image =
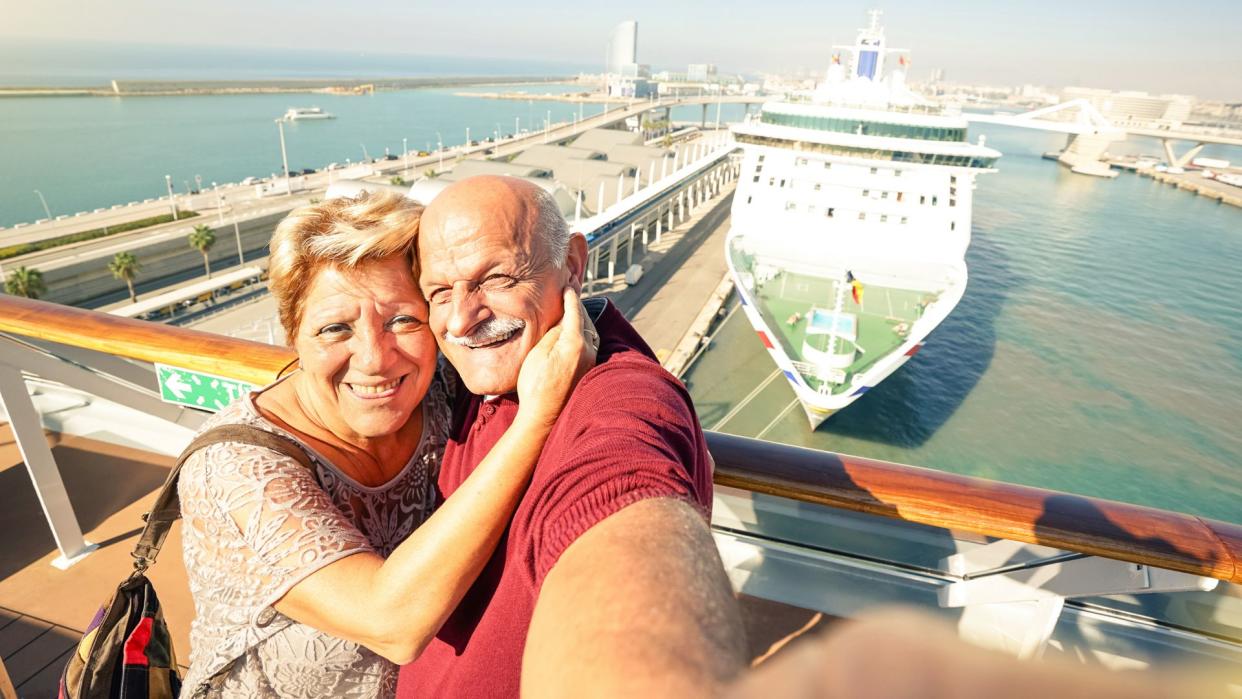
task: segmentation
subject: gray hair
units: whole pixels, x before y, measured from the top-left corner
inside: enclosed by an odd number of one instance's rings
[[[540,187],[534,197],[534,202],[536,210],[536,218],[534,225],[537,233],[543,238],[550,262],[558,269],[564,266],[567,258],[570,235],[569,226],[552,194]]]

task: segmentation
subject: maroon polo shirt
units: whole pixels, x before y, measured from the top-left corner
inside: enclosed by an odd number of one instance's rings
[[[586,302],[601,338],[597,364],[578,384],[545,444],[530,485],[496,551],[475,584],[418,660],[400,670],[398,697],[517,697],[525,638],[541,585],[563,551],[590,527],[628,505],[649,498],[677,498],[693,504],[706,515],[710,513],[712,476],[703,435],[685,387],[659,365],[650,349],[612,303],[594,298]],[[454,412],[454,430],[445,452],[438,483],[444,496],[451,496],[488,452],[516,416],[517,404],[513,394],[487,400],[466,394]]]

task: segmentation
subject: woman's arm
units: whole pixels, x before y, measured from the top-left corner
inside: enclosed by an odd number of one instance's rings
[[[547,436],[576,381],[594,364],[595,349],[583,339],[583,318],[577,294],[567,288],[563,320],[545,335],[524,361],[519,380],[520,407],[515,420],[485,458],[446,502],[385,560],[374,553],[357,553],[326,565],[293,586],[274,606],[278,611],[296,620],[331,634],[360,643],[396,663],[406,664],[416,658],[454,609],[488,561],[526,487]]]

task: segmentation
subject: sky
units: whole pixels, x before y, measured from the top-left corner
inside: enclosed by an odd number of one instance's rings
[[[715,63],[724,71],[750,74],[824,69],[834,44],[851,43],[869,8],[882,10],[890,46],[912,49],[912,79],[924,79],[937,67],[953,82],[1004,85],[1071,85],[1194,95],[1206,99],[1242,101],[1242,0],[1183,3],[1145,0],[939,1],[835,2],[800,0],[677,2],[651,0],[599,3],[542,0],[446,2],[372,0],[349,7],[337,0],[211,0],[193,3],[175,0],[43,1],[22,3],[5,2],[0,51],[35,39],[53,46],[67,41],[157,45],[182,55],[215,47],[286,49],[503,59],[599,70],[610,31],[617,22],[633,18],[639,25],[639,60],[657,69],[684,70],[687,63]]]

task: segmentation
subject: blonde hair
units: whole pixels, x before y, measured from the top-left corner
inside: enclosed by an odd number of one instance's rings
[[[349,271],[366,262],[384,260],[394,256],[404,256],[416,279],[418,274],[415,244],[423,206],[392,191],[381,190],[373,192],[364,191],[353,197],[340,197],[293,210],[277,227],[270,243],[269,288],[276,300],[280,320],[290,345],[296,335],[304,310],[305,295],[316,275],[327,265]]]

